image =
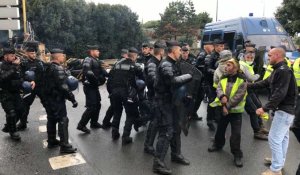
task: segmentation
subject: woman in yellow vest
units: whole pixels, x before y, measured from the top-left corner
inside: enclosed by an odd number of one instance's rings
[[[229,123],[231,124],[231,133],[230,142],[231,152],[234,156],[234,162],[237,167],[242,167],[243,165],[242,160],[243,154],[240,148],[241,138],[242,112],[244,112],[244,108],[245,104],[247,88],[245,77],[240,71],[239,64],[236,60],[232,58],[226,62],[226,69],[225,67],[226,74],[220,81],[217,88],[217,98],[209,105],[212,107],[222,106],[223,112],[216,131],[215,138],[214,142],[212,146],[208,148],[209,153],[210,152],[221,150],[225,143],[225,135],[226,129]]]
[[[245,109],[247,113],[250,117],[251,126],[254,132],[254,138],[257,139],[264,140],[268,140],[268,130],[266,130],[263,124],[262,118],[256,114],[256,110],[261,107],[262,107],[262,104],[253,90],[248,90],[248,94],[246,100]],[[239,62],[240,64],[240,68],[243,72],[248,82],[252,82],[256,81],[260,78],[260,74],[255,74],[253,68],[254,54],[250,52],[246,52],[243,56]]]

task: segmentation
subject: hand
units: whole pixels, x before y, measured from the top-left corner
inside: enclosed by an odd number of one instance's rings
[[[76,108],[78,105],[77,101],[72,102],[73,105],[71,106],[74,108]]]
[[[224,104],[226,104],[228,101],[227,97],[225,96],[224,95],[221,99],[221,103]]]
[[[18,65],[20,64],[20,58],[16,57],[16,59],[11,63]]]
[[[31,85],[32,91],[34,89],[36,85],[34,81],[29,82],[31,83]]]
[[[229,112],[226,106],[224,104],[223,109],[223,115],[226,116],[230,113]]]
[[[256,110],[256,114],[260,116],[264,114],[266,112],[262,109],[264,108],[259,108]]]

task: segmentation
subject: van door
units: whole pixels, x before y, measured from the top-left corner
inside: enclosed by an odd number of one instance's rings
[[[236,47],[235,39],[236,31],[228,31],[224,32],[224,37],[223,39],[226,43],[229,50],[234,51]]]

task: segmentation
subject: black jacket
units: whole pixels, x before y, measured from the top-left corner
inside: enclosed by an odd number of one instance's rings
[[[159,65],[157,73],[157,78],[155,81],[155,95],[159,98],[161,98],[170,103],[172,102],[172,96],[175,90],[176,89],[182,85],[192,80],[192,76],[189,74],[184,74],[182,75],[178,65],[177,65],[175,60],[174,60],[168,56],[165,60],[164,58]]]
[[[154,89],[154,83],[156,79],[157,66],[158,68],[160,61],[161,60],[159,60],[153,56],[148,61],[145,67],[145,75],[146,83],[148,91],[147,93],[149,98],[153,98],[155,94]]]
[[[0,87],[3,91],[11,93],[19,93],[20,91],[23,80],[21,76],[21,74],[19,66],[10,62],[2,61],[0,63]]]
[[[47,90],[45,90],[45,95],[47,100],[51,100],[53,99],[58,100],[62,100],[66,99],[72,102],[72,103],[76,101],[74,96],[73,94],[66,83],[67,77],[69,76],[64,68],[60,65],[54,62],[52,62],[45,72],[45,77],[47,80],[47,84],[45,85],[47,88]]]
[[[102,64],[103,62],[97,58],[90,57],[86,57],[84,60],[83,65],[83,77],[82,81],[83,81],[85,86],[86,85],[93,87],[98,88],[98,86],[102,85],[105,83],[106,79],[105,77],[108,76],[108,75],[105,69],[102,68]]]
[[[249,88],[270,88],[271,92],[271,94],[269,98],[269,101],[263,107],[264,111],[275,110],[281,110],[293,115],[295,114],[295,108],[298,92],[296,81],[293,73],[291,69],[282,61],[273,66],[274,71],[272,73],[267,79],[251,84],[248,85]]]
[[[121,89],[128,91],[129,88],[133,88],[137,89],[136,81],[136,77],[138,79],[144,80],[143,71],[141,67],[130,59],[126,59],[122,59],[115,64],[109,73],[108,81],[107,82],[107,89],[110,94]]]

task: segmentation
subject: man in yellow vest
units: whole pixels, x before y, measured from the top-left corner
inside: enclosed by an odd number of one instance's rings
[[[244,112],[244,108],[246,100],[246,96],[247,88],[245,77],[240,71],[239,65],[237,61],[232,58],[226,62],[226,69],[225,67],[226,74],[220,81],[217,88],[217,96],[214,102],[209,105],[212,107],[222,106],[223,110],[222,115],[218,124],[214,142],[212,146],[208,148],[208,152],[214,152],[222,149],[225,143],[225,135],[226,129],[229,123],[231,124],[231,135],[230,140],[231,152],[234,156],[234,162],[237,167],[242,167],[243,165],[242,160],[243,154],[240,148],[241,138],[242,112]]]

